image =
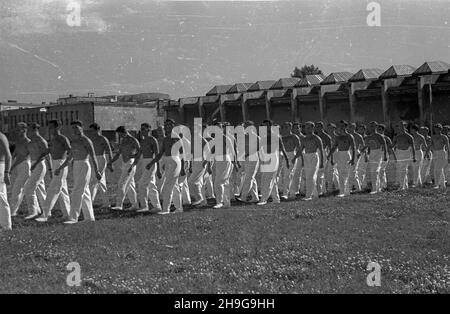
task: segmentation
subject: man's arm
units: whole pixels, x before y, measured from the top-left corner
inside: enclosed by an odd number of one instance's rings
[[[279,137],[279,143],[281,151],[285,159],[287,167],[288,169],[290,166],[290,162],[287,154],[285,149],[283,141],[281,137]]]
[[[378,137],[383,150],[384,155],[384,159],[382,160],[387,161],[387,147],[385,137],[380,134],[378,134]]]
[[[320,169],[323,168],[323,157],[324,159],[323,152],[323,144],[321,138],[319,136],[315,136],[315,137],[319,151],[319,167]]]
[[[350,146],[352,151],[352,155],[350,163],[350,165],[354,165],[355,161],[356,151],[356,145],[354,137],[352,135],[348,134],[348,136],[350,140]]]
[[[416,154],[414,142],[414,137],[411,135],[409,135],[409,138],[410,144],[412,148],[412,154],[413,162],[416,162]]]
[[[105,149],[109,162],[113,159],[112,149],[109,140],[104,136],[102,136],[103,140],[103,145]]]
[[[101,179],[101,175],[100,174],[98,170],[98,164],[93,145],[91,141],[91,140],[86,137],[83,137],[83,143],[86,150],[91,158],[94,167],[94,171],[96,174],[97,179],[99,180]],[[100,175],[100,179],[99,176],[99,174]]]

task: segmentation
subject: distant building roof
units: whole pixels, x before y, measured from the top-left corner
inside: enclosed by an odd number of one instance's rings
[[[450,69],[450,64],[447,63],[442,61],[428,61],[430,62],[426,62],[423,64],[413,72],[413,75],[420,75],[447,73]]]
[[[294,86],[296,87],[306,87],[320,84],[325,78],[325,75],[321,74],[317,74],[313,75],[307,75],[303,78],[301,78],[299,82]]]
[[[254,84],[252,83],[239,83],[235,84],[226,92],[227,94],[238,93],[246,92],[250,86],[251,87]]]
[[[234,85],[215,85],[211,90],[206,93],[206,96],[217,95],[224,94]]]
[[[325,85],[341,83],[346,82],[355,74],[348,72],[334,72],[327,76],[321,83],[321,85]]]
[[[282,78],[277,81],[273,85],[270,89],[272,90],[275,89],[285,89],[294,87],[300,80],[300,78],[292,77],[288,78]]]
[[[261,91],[270,89],[276,82],[275,80],[266,80],[262,81],[258,81],[256,82],[251,86],[249,87],[247,91],[250,92],[257,91]]]
[[[408,65],[393,65],[384,72],[378,77],[381,79],[385,79],[401,77],[408,76],[412,75],[416,68],[412,66]]]
[[[350,82],[364,81],[378,79],[378,78],[383,72],[383,70],[377,68],[373,68],[371,69],[361,69],[351,77],[347,80]]]

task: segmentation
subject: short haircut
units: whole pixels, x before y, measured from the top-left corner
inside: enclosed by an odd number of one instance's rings
[[[83,127],[83,123],[79,120],[75,120],[71,122],[70,125],[76,125],[80,127]]]
[[[269,126],[273,126],[273,121],[268,119],[265,120],[264,119],[262,123],[265,124],[269,124]]]
[[[252,120],[248,120],[244,122],[244,124],[250,126],[254,126],[255,124]]]
[[[48,123],[48,125],[52,125],[56,128],[57,128],[61,126],[61,124],[59,120],[53,119],[54,120],[50,120]]]
[[[348,126],[348,122],[346,120],[342,120],[341,119],[340,124],[343,124],[346,128]]]
[[[333,123],[328,123],[328,127],[329,126],[336,128],[336,125]]]
[[[378,125],[378,123],[376,121],[372,121],[368,124],[371,125],[379,126]]]
[[[315,123],[315,126],[318,127],[322,127],[322,129],[324,125],[322,121],[319,121]],[[310,122],[313,123],[314,125],[314,123],[310,121],[306,123],[305,124],[305,125]]]
[[[386,128],[384,124],[378,124],[378,126],[376,127],[378,127],[382,130],[384,131]]]
[[[419,131],[420,127],[418,126],[420,125],[414,124],[411,126],[411,130]]]
[[[425,126],[424,126],[419,129],[424,130],[428,132],[429,132],[429,128]]]
[[[175,124],[175,121],[172,119],[166,119],[167,120],[164,122],[169,123]]]
[[[126,131],[126,130],[125,126],[120,126],[116,128],[115,132],[120,133],[125,133]]]
[[[26,129],[27,128],[28,128],[27,124],[24,122],[18,122],[17,125],[17,127],[22,127]]]
[[[143,123],[142,122],[141,127],[149,128],[150,130],[151,127],[149,123]]]
[[[443,129],[442,124],[438,123],[434,125],[434,128],[442,129],[442,127]]]
[[[35,123],[31,123],[30,126],[31,129],[35,129],[39,130],[41,126],[39,125],[41,124]]]
[[[309,121],[305,123],[305,127],[309,125],[314,128],[316,125],[314,122],[310,121]]]
[[[288,122],[284,122],[283,125],[291,127],[293,126],[292,122],[286,121]]]
[[[88,127],[97,131],[101,129],[100,125],[99,124],[94,122],[95,123],[93,123]]]

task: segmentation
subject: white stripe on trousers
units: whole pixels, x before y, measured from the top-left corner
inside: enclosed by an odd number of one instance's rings
[[[43,208],[43,216],[47,217],[51,216],[51,211],[59,198],[61,210],[65,218],[69,218],[70,204],[70,200],[67,183],[68,167],[65,167],[57,176],[53,174],[52,179],[47,189],[47,196],[44,203]],[[52,160],[52,169],[57,169],[66,161],[62,159],[57,160]]]
[[[88,160],[73,160],[73,176],[74,184],[73,189],[71,195],[71,203],[70,218],[77,222],[82,209],[85,222],[86,221],[95,221],[95,220],[90,192],[89,185],[91,174],[91,169],[90,164]]]
[[[5,163],[4,162],[0,162],[0,228],[2,228],[7,230],[11,230],[12,228],[11,213],[9,204],[7,198],[7,190],[6,185],[4,181]]]
[[[30,172],[31,162],[30,160],[25,160],[16,166],[14,170],[14,179],[13,184],[11,190],[10,199],[9,201],[12,215],[16,215],[24,197],[24,187],[26,182],[30,176]]]

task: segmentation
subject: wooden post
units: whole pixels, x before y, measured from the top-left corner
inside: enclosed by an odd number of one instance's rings
[[[203,120],[204,118],[204,114],[205,116],[203,104],[203,99],[204,98],[200,97],[198,99],[198,107],[199,115]]]
[[[291,106],[292,122],[297,122],[298,120],[298,113],[297,115],[298,110],[297,94],[297,90],[294,88],[293,87],[291,94]]]
[[[389,96],[387,92],[389,87],[388,80],[384,80],[382,83],[381,90],[382,105],[383,119],[383,123],[385,124],[386,128],[390,128],[389,109]]]
[[[351,122],[355,122],[355,110],[356,102],[355,87],[355,83],[350,83],[349,94],[350,115],[350,120]]]
[[[180,98],[178,101],[179,108],[178,109],[179,113],[180,123],[183,124],[185,123],[185,119],[184,104],[183,99]]]
[[[226,118],[226,114],[225,101],[224,95],[220,95],[219,100],[219,104],[220,116],[221,122],[224,122]]]
[[[269,91],[267,91],[265,99],[266,118],[266,119],[270,120],[271,112],[271,104],[270,100],[272,96],[272,93]]]
[[[247,121],[248,119],[247,102],[247,93],[243,93],[241,97],[241,106],[243,121]]]
[[[423,126],[424,124],[424,95],[423,90],[424,84],[423,77],[418,77],[417,80],[417,92],[419,111],[419,117],[420,125]]]
[[[319,106],[320,116],[320,120],[324,122],[325,118],[325,109],[326,105],[325,96],[324,92],[322,95],[322,87],[321,89],[321,93],[319,95]]]

